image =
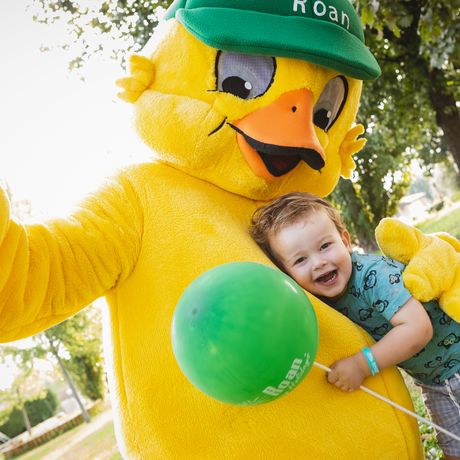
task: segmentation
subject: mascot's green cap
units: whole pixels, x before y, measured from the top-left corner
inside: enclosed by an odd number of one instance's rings
[[[379,65],[364,43],[364,36],[359,17],[348,0],[175,0],[166,13],[165,19],[176,18],[192,34],[201,41],[214,48],[241,53],[290,57],[305,60],[337,71],[358,79],[369,80],[377,78],[380,74]]]

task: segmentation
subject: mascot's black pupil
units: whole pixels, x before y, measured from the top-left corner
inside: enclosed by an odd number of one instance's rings
[[[329,122],[328,111],[325,109],[319,109],[314,115],[313,120],[315,125],[324,130],[325,130]]]
[[[226,78],[222,83],[222,87],[223,91],[233,94],[245,100],[250,94],[250,90],[246,86],[246,81],[241,78],[237,76],[232,76]]]

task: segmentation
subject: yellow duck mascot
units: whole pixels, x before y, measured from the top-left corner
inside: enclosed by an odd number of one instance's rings
[[[110,339],[106,346],[117,437],[124,458],[151,460],[290,459],[417,459],[423,457],[416,421],[364,392],[344,393],[328,384],[323,372],[315,368],[293,392],[269,404],[247,407],[227,405],[206,396],[189,383],[174,360],[170,334],[174,308],[185,287],[207,269],[232,261],[253,261],[271,265],[246,231],[252,214],[260,204],[289,191],[306,191],[325,196],[333,190],[340,175],[348,176],[355,165],[351,156],[363,147],[362,126],[353,126],[363,80],[377,78],[380,69],[364,43],[360,21],[348,0],[178,0],[167,13],[166,31],[150,56],[134,56],[131,61],[131,75],[120,82],[123,98],[134,104],[136,129],[155,154],[155,161],[127,168],[80,204],[71,216],[37,225],[23,226],[10,219],[6,197],[0,194],[0,339],[5,342],[28,336],[62,321],[103,295],[110,307]],[[320,340],[317,360],[327,365],[372,343],[370,337],[346,318],[311,296],[319,322]],[[388,369],[366,381],[366,386],[411,409],[411,400],[397,369]]]

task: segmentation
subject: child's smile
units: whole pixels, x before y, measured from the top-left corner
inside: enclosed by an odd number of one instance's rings
[[[334,284],[336,282],[338,273],[337,274],[337,270],[332,270],[318,277],[315,281],[322,284],[326,286],[330,286]]]
[[[317,211],[301,217],[295,222],[283,228],[269,237],[270,245],[274,253],[283,266],[286,272],[291,276],[305,289],[313,294],[332,299],[340,297],[345,291],[352,272],[350,239],[347,231],[339,232],[333,222],[325,212]]]

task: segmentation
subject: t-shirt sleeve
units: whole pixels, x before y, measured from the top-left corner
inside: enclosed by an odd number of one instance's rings
[[[412,295],[404,286],[402,276],[404,265],[401,264],[388,258],[384,258],[376,263],[369,266],[362,280],[363,284],[362,291],[372,309],[383,316],[386,320],[390,321],[391,319],[401,307],[405,305]]]

